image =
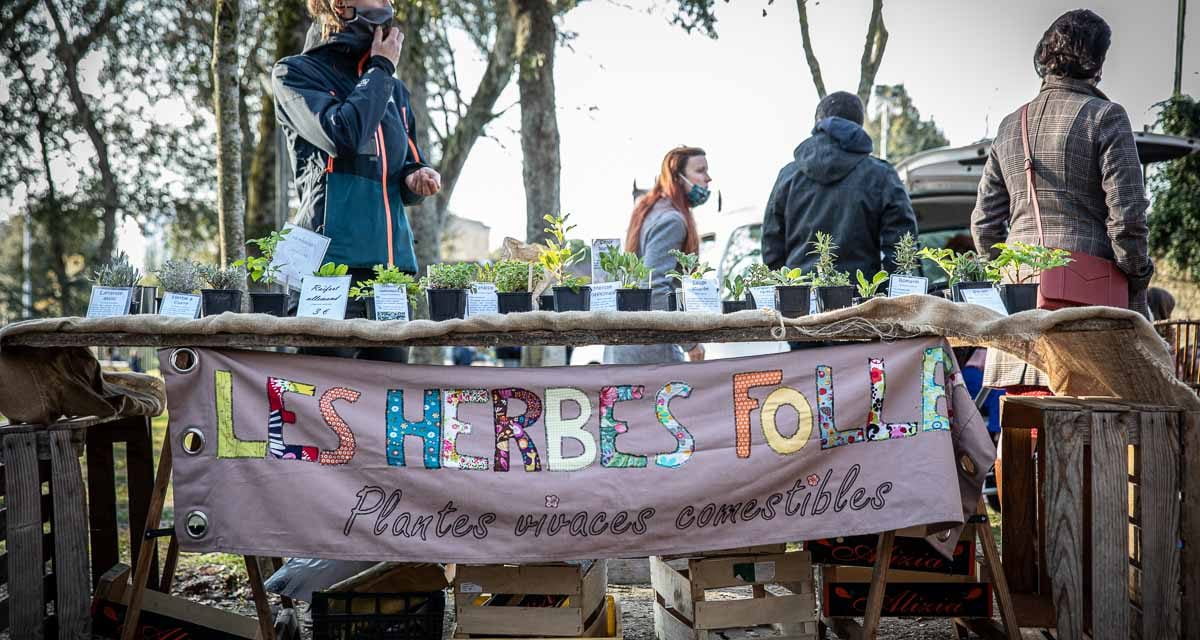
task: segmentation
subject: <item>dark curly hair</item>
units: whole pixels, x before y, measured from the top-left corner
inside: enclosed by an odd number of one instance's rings
[[[1098,14],[1086,9],[1079,9],[1065,13],[1054,21],[1043,35],[1035,50],[1034,65],[1039,76],[1055,75],[1081,79],[1091,79],[1099,75],[1111,42],[1111,28]]]

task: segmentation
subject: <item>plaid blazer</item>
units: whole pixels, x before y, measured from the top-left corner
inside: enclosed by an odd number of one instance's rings
[[[1046,245],[1113,260],[1129,279],[1131,308],[1148,316],[1145,293],[1154,269],[1148,254],[1146,212],[1148,206],[1141,165],[1126,110],[1111,101],[1089,81],[1056,76],[1046,76],[1039,94],[1028,106],[1029,138]],[[1037,226],[1026,183],[1020,110],[1003,119],[992,145],[978,189],[976,206],[972,215],[972,232],[978,253],[996,256],[995,243],[1009,241],[1040,244]],[[1048,386],[1046,375],[1009,354],[997,352],[989,357],[984,383],[988,386],[1034,385]]]

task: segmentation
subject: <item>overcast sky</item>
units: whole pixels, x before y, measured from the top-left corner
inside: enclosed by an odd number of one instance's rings
[[[817,98],[804,58],[794,2],[758,0],[718,2],[718,41],[685,33],[667,22],[664,11],[649,12],[650,0],[596,1],[584,3],[568,15],[564,27],[579,34],[568,49],[559,49],[556,72],[559,123],[562,140],[562,206],[579,224],[581,237],[621,237],[631,208],[630,188],[635,177],[644,185],[653,177],[666,150],[682,143],[707,149],[715,187],[722,191],[726,209],[763,206],[780,167],[791,159],[793,148],[809,134]],[[994,133],[998,121],[1034,95],[1040,83],[1032,68],[1033,46],[1053,19],[1079,3],[1042,0],[887,0],[883,13],[890,37],[876,84],[904,83],[921,113],[934,117],[953,145],[967,144]],[[1153,105],[1172,91],[1177,5],[1175,0],[1108,0],[1089,4],[1115,31],[1100,87],[1126,108],[1136,129],[1155,120]],[[517,108],[491,129],[498,140],[482,140],[475,148],[453,198],[452,210],[491,225],[493,247],[507,234],[523,238],[525,214]],[[855,91],[870,5],[869,0],[809,0],[810,26],[827,88]],[[1200,6],[1193,6],[1187,20],[1184,92],[1200,97]]]

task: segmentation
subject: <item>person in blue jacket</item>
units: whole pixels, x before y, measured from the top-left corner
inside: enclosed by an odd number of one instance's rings
[[[404,209],[440,191],[440,175],[425,163],[414,133],[415,119],[406,85],[394,76],[404,36],[393,24],[394,12],[388,0],[306,0],[316,32],[302,53],[280,59],[273,68],[272,79],[278,123],[287,138],[300,204],[292,222],[331,238],[325,261],[348,265],[355,282],[372,278],[371,267],[380,263],[414,274],[418,273],[411,229]],[[361,301],[351,301],[346,317],[361,317],[365,310]]]

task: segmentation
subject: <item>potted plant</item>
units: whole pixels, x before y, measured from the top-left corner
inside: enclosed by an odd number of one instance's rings
[[[978,255],[973,251],[956,254],[953,250],[946,248],[935,249],[927,247],[921,250],[919,255],[932,261],[946,274],[949,286],[950,298],[958,303],[962,301],[961,290],[966,289],[992,288],[999,275],[986,258]]]
[[[533,311],[532,290],[545,276],[545,269],[539,264],[516,260],[500,260],[492,269],[498,297],[498,309],[501,314],[520,312],[528,312]]]
[[[544,219],[550,226],[543,229],[552,236],[546,240],[547,247],[539,253],[539,263],[556,283],[553,289],[555,311],[587,311],[590,306],[590,291],[587,286],[588,278],[567,272],[568,267],[580,261],[588,249],[573,250],[565,237],[576,225],[567,225],[568,214],[560,217],[545,215]]]
[[[856,270],[857,288],[858,297],[854,301],[855,305],[860,304],[873,297],[884,297],[877,293],[880,286],[888,280],[889,275],[886,271],[882,270],[878,272],[868,281],[861,269]]]
[[[813,283],[816,289],[817,311],[822,312],[852,306],[855,288],[850,285],[850,277],[848,273],[836,269],[837,251],[838,247],[830,234],[818,231],[814,243],[814,248],[809,254],[818,256]]]
[[[262,313],[282,317],[287,316],[288,296],[285,292],[269,290],[276,281],[280,265],[271,265],[278,244],[291,230],[285,229],[281,231],[272,231],[268,236],[249,240],[246,245],[255,245],[260,251],[260,256],[248,256],[244,259],[234,262],[232,266],[245,268],[252,282],[261,284],[267,287],[268,291],[250,291],[251,312]]]
[[[420,286],[426,293],[431,321],[439,321],[465,317],[467,292],[477,271],[477,265],[470,263],[460,263],[458,264],[438,264],[429,266],[428,274],[420,280]]]
[[[689,279],[703,279],[706,274],[714,270],[708,263],[702,262],[697,254],[687,253],[677,250],[670,250],[669,254],[676,258],[678,269],[665,273],[666,277],[680,280]],[[681,297],[679,291],[672,287],[668,295],[668,310],[673,311],[680,309],[679,301]]]
[[[542,311],[555,311],[554,300],[554,295],[552,291],[547,293],[543,293],[538,296],[538,308]]]
[[[1010,313],[1031,310],[1037,307],[1038,291],[1039,283],[1030,281],[1038,277],[1044,270],[1065,266],[1071,262],[1070,253],[1066,250],[1018,242],[994,244],[1001,252],[991,264],[1000,275],[1004,282],[997,287],[1006,307]]]
[[[110,262],[94,272],[90,279],[95,286],[126,289],[130,289],[130,305],[128,313],[132,315],[142,313],[154,313],[153,309],[142,311],[140,303],[144,295],[142,291],[147,288],[137,284],[141,279],[141,272],[130,263],[127,255],[123,252],[119,252]]]
[[[599,255],[600,266],[606,272],[615,276],[620,284],[617,294],[617,310],[622,311],[651,311],[651,288],[638,286],[647,283],[650,276],[650,270],[643,260],[634,253],[621,251],[618,247],[612,246]]]
[[[166,260],[154,273],[165,293],[179,294],[194,296],[201,284],[201,276],[198,265],[192,260]]]
[[[377,312],[375,304],[375,285],[394,285],[401,289],[405,292],[411,318],[412,310],[416,308],[420,288],[418,282],[409,274],[401,271],[396,266],[376,265],[372,267],[375,277],[371,279],[361,281],[351,286],[349,293],[350,298],[364,301],[367,319],[391,320],[396,319],[385,313],[382,318]]]
[[[734,278],[726,277],[723,284],[730,299],[722,301],[722,312],[727,314],[745,310],[750,310],[754,308],[751,300],[746,299],[747,288],[744,275],[738,275]]]
[[[799,317],[807,315],[810,311],[811,299],[810,277],[798,268],[789,268],[785,266],[771,273],[775,284],[776,310],[786,317]]]
[[[898,241],[895,246],[896,275],[914,276],[918,273],[920,264],[921,252],[919,245],[911,232],[906,232]]]
[[[245,269],[240,266],[232,266],[225,268],[209,265],[199,265],[201,280],[209,286],[201,290],[202,316],[218,315],[227,311],[237,313],[241,311],[242,291],[236,288],[239,283],[243,283],[247,274]]]
[[[766,304],[774,304],[775,294],[774,288],[776,284],[775,274],[764,263],[752,263],[743,274],[748,296],[752,306],[762,307]],[[763,300],[759,300],[753,289],[759,289],[760,295],[770,293],[770,302]],[[769,293],[761,288],[771,287]]]

